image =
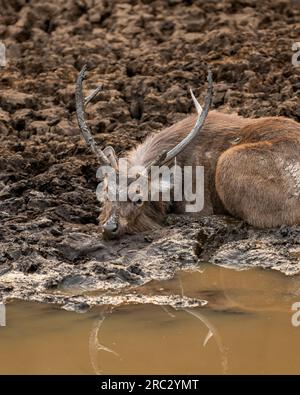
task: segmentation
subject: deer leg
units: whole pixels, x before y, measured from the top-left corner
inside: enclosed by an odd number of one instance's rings
[[[217,192],[222,202],[229,213],[244,220],[253,226],[261,228],[280,226],[284,224],[300,224],[300,172],[298,147],[287,155],[283,149],[270,142],[263,141],[257,143],[243,144],[230,148],[219,157],[216,168],[215,183]]]

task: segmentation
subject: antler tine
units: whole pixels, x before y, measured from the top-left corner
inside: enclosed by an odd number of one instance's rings
[[[101,164],[110,165],[110,163],[108,159],[101,149],[97,145],[86,122],[84,109],[87,104],[97,95],[101,88],[97,88],[94,92],[85,99],[84,98],[82,90],[83,89],[82,84],[85,77],[86,72],[87,68],[87,65],[84,65],[77,78],[76,87],[75,97],[76,101],[76,111],[78,123],[79,127],[84,138],[88,146],[89,145]]]
[[[200,115],[202,113],[203,109],[199,102],[197,101],[196,97],[195,97],[193,92],[191,88],[190,91],[190,93],[195,106],[198,114]]]
[[[193,101],[198,113],[198,117],[194,127],[188,135],[179,143],[175,147],[165,154],[162,155],[162,159],[160,165],[165,164],[169,162],[178,155],[194,140],[201,130],[207,116],[212,101],[213,91],[213,86],[212,73],[209,69],[207,78],[208,82],[208,86],[207,93],[205,99],[205,104],[203,109],[193,94],[192,90],[190,90]]]
[[[84,102],[84,106],[86,107],[98,94],[102,89],[102,86],[100,86],[96,88],[89,96],[85,97]]]

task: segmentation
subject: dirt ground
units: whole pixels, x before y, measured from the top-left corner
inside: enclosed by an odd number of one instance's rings
[[[194,112],[188,90],[191,86],[197,96],[203,99],[207,68],[211,67],[215,84],[214,108],[251,117],[282,114],[300,122],[300,68],[292,64],[292,44],[300,40],[300,1],[257,0],[131,0],[0,0],[0,41],[6,45],[7,66],[0,68],[0,292],[3,298],[15,297],[68,304],[74,295],[67,292],[73,285],[86,289],[115,289],[142,284],[154,278],[169,278],[178,267],[194,267],[200,258],[220,264],[258,264],[292,274],[300,271],[300,229],[296,227],[268,232],[256,232],[240,222],[232,222],[225,218],[213,217],[194,223],[171,216],[168,227],[161,233],[149,236],[140,235],[109,244],[102,241],[99,234],[98,217],[101,208],[95,196],[97,163],[80,136],[75,117],[74,88],[77,75],[83,64],[88,63],[90,70],[86,88],[87,92],[102,83],[103,90],[87,112],[94,136],[100,145],[112,144],[119,154],[141,141],[149,133],[160,130]],[[90,302],[87,296],[75,300],[84,305]],[[105,302],[98,296],[96,303]]]

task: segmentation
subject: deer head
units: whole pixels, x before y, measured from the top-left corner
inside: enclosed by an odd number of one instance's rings
[[[101,182],[100,192],[102,204],[102,211],[100,218],[103,236],[110,239],[119,237],[125,233],[135,233],[159,227],[168,208],[169,204],[158,199],[148,199],[149,195],[148,189],[142,193],[140,190],[136,190],[131,199],[124,199],[127,201],[113,200],[109,198],[109,188],[113,187],[117,196],[122,195],[124,187],[134,189],[138,179],[137,189],[141,189],[140,185],[147,180],[147,185],[151,185],[150,175],[152,166],[168,166],[175,161],[177,156],[191,143],[200,132],[208,113],[212,98],[212,75],[210,70],[208,74],[208,89],[205,101],[205,105],[203,110],[191,90],[191,95],[198,114],[196,122],[193,128],[187,136],[169,151],[160,152],[140,169],[136,169],[130,168],[126,176],[122,173],[113,147],[109,146],[101,150],[97,145],[86,122],[85,115],[85,108],[90,101],[99,93],[102,87],[99,87],[87,97],[84,98],[82,84],[86,74],[87,66],[85,65],[80,72],[77,79],[76,88],[76,111],[79,127],[86,142],[97,157],[102,170],[98,173]],[[118,182],[111,185],[111,177],[102,169],[110,169],[119,180],[122,176],[126,177],[126,185],[119,186]],[[162,192],[166,189],[172,189],[174,183],[170,183],[159,182],[158,194]]]

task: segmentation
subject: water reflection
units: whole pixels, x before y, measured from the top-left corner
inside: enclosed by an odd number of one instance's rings
[[[168,326],[178,327],[176,320],[183,320],[177,313],[179,312],[188,314],[198,320],[197,325],[202,328],[194,335],[193,334],[196,348],[201,347],[206,347],[209,340],[215,341],[220,353],[220,365],[223,373],[227,372],[228,365],[227,350],[223,343],[222,339],[219,332],[216,327],[212,324],[208,318],[195,309],[189,309],[185,308],[177,310],[171,307],[162,306],[162,311],[167,314],[170,319],[168,322]],[[103,343],[104,339],[102,339],[100,330],[102,327],[106,319],[109,319],[113,311],[111,308],[110,311],[102,312],[99,319],[95,320],[89,338],[89,352],[91,363],[95,373],[99,375],[105,373],[106,352],[117,358],[116,359],[115,364],[124,362],[124,358],[117,352]],[[145,358],[147,354],[151,355],[151,352],[147,343],[147,337],[138,346],[140,352],[145,352]],[[159,343],[159,339],[163,339],[166,340],[169,336],[169,329],[167,328],[168,332],[164,334],[153,333],[154,336],[157,336],[156,342]],[[126,357],[135,360],[134,354],[137,347],[137,343],[133,349],[132,347],[132,355],[126,353]],[[188,332],[182,331],[182,339],[178,341],[183,344],[188,333]],[[132,322],[130,330],[134,333],[127,334],[131,337],[134,336],[135,331],[134,327],[136,323]],[[175,354],[177,346],[170,344],[170,353]],[[115,347],[118,343],[116,337],[112,343]],[[208,332],[207,333],[203,332],[203,328],[207,328]],[[140,328],[136,328],[136,332],[138,332]],[[159,329],[160,333],[162,330],[160,327]],[[137,326],[139,326],[139,322],[137,322]],[[153,330],[158,332],[156,328]],[[124,342],[126,342],[126,338],[124,338]],[[143,371],[141,372],[145,373],[148,371]],[[159,356],[161,359],[162,355]]]
[[[106,310],[106,313],[102,312],[99,320],[95,320],[89,337],[89,352],[91,364],[94,370],[94,371],[97,375],[101,375],[103,372],[98,366],[98,361],[97,363],[98,356],[98,351],[111,353],[118,358],[121,359],[120,355],[115,351],[105,346],[99,342],[99,331],[104,322],[105,319],[107,315],[112,313],[112,309],[109,310]]]
[[[230,373],[300,373],[300,327],[293,327],[291,306],[300,300],[300,277],[287,277],[273,271],[253,270],[240,272],[205,264],[199,272],[180,272],[173,280],[150,283],[132,291],[144,295],[157,297],[177,294],[181,297],[208,301],[205,306],[193,308],[174,304],[173,307],[148,304],[124,304],[120,306],[95,308],[83,314],[65,311],[57,307],[14,301],[6,306],[6,327],[0,327],[0,373],[70,373],[74,374],[167,373],[171,374]]]

